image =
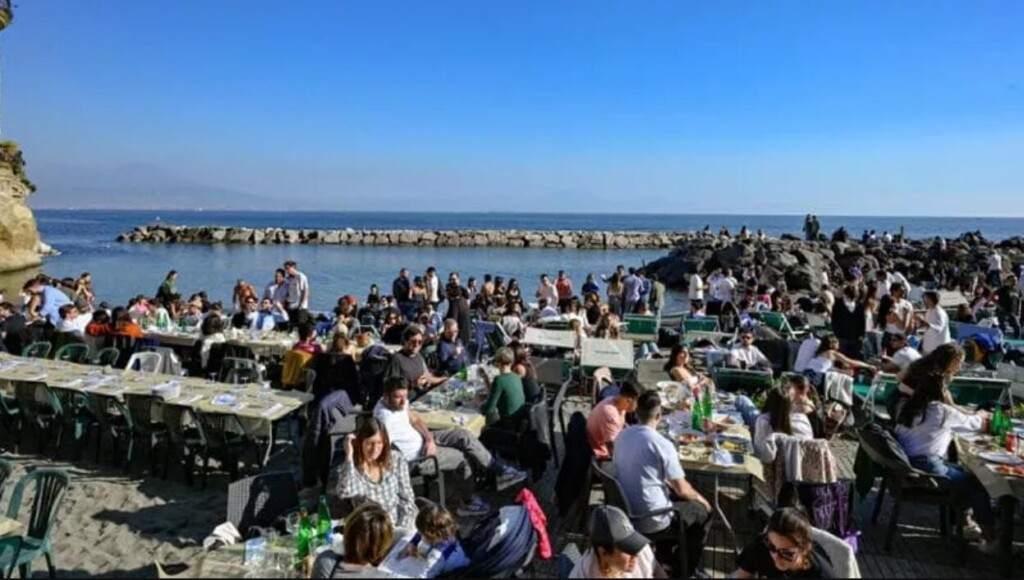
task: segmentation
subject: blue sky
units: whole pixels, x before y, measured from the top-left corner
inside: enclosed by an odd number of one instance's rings
[[[43,197],[49,175],[64,168],[153,163],[201,183],[282,199],[282,207],[341,209],[779,213],[943,215],[1024,215],[1024,3],[1015,0],[976,2],[929,0],[830,2],[781,2],[740,0],[640,2],[400,2],[219,0],[54,2],[23,0],[11,27],[1,34],[3,135],[21,141]]]

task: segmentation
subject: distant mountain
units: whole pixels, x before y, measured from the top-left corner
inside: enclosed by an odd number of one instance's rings
[[[31,177],[39,189],[30,199],[30,205],[35,208],[46,209],[72,208],[77,209],[234,209],[266,210],[280,209],[280,202],[244,192],[195,182],[153,164],[143,163],[133,163],[110,167],[74,167],[63,165],[43,165],[31,168]]]

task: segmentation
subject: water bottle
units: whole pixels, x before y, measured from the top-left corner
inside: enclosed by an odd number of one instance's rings
[[[317,520],[317,535],[321,545],[330,546],[333,527],[326,496],[322,495],[320,496]]]

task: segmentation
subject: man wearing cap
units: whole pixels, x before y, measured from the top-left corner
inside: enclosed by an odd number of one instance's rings
[[[622,431],[615,440],[612,462],[625,497],[634,513],[648,513],[674,507],[674,513],[655,516],[638,523],[639,531],[646,533],[657,533],[680,521],[686,530],[688,570],[674,573],[675,577],[691,577],[698,564],[710,523],[711,506],[705,498],[686,480],[676,444],[656,431],[663,414],[660,394],[655,390],[648,390],[638,398],[636,413],[639,423]]]
[[[568,578],[668,578],[667,574],[656,560],[648,539],[635,530],[628,517],[622,510],[616,507],[603,505],[595,508],[590,519],[589,528],[590,549],[585,553],[568,574]]]

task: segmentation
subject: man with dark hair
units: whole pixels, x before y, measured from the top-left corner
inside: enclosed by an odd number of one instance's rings
[[[499,491],[524,481],[529,475],[499,462],[468,430],[456,427],[432,433],[423,419],[409,405],[410,382],[399,376],[392,376],[385,379],[383,396],[373,409],[373,414],[386,428],[390,441],[399,451],[406,461],[414,461],[425,457],[436,456],[441,471],[456,471],[466,480],[470,480],[473,474],[492,473],[496,478]],[[480,516],[489,513],[490,507],[476,495],[472,495],[458,511],[464,517]]]
[[[416,324],[410,324],[405,329],[402,336],[402,348],[393,355],[384,377],[401,377],[413,386],[418,395],[427,390],[444,382],[447,378],[434,376],[420,353],[424,340],[423,328]]]
[[[596,459],[611,459],[614,440],[625,427],[626,415],[636,411],[638,399],[642,389],[634,380],[627,380],[621,387],[617,395],[606,398],[600,402],[592,409],[587,418],[587,437]]]
[[[393,281],[392,290],[392,296],[395,301],[397,306],[406,319],[413,319],[415,312],[412,311],[413,305],[411,301],[411,283],[409,279],[408,270],[405,268],[401,268],[397,278]]]
[[[288,311],[288,319],[293,328],[308,320],[309,300],[309,280],[306,275],[299,271],[299,265],[293,260],[288,260],[284,265],[284,270],[288,277],[288,291],[284,306]]]
[[[20,355],[22,350],[23,344],[22,332],[26,327],[26,318],[9,302],[2,302],[0,305],[0,339],[5,350],[10,353]]]
[[[842,299],[833,306],[831,318],[832,329],[839,342],[841,352],[845,355],[856,360],[863,360],[863,343],[866,332],[866,319],[863,301],[858,300],[857,289],[849,284],[843,287]]]
[[[615,440],[612,462],[617,471],[619,484],[632,511],[636,513],[648,513],[670,507],[675,508],[674,513],[657,516],[644,521],[638,531],[647,534],[659,532],[680,522],[685,526],[689,570],[675,572],[677,577],[691,577],[698,564],[710,523],[711,505],[685,478],[676,444],[656,431],[662,417],[661,395],[655,390],[648,390],[637,399],[636,413],[639,423],[623,430]]]
[[[650,282],[651,286],[649,298],[649,306],[652,314],[659,317],[665,306],[665,302],[666,288],[663,282],[661,282],[657,274],[650,275]]]
[[[176,270],[170,270],[156,292],[155,299],[166,307],[170,303],[172,299],[171,297],[177,293],[176,283],[178,274]]]
[[[282,267],[275,270],[273,282],[266,285],[263,296],[264,299],[270,299],[274,304],[279,304],[283,307],[287,304],[289,285],[287,281],[287,273]]]

